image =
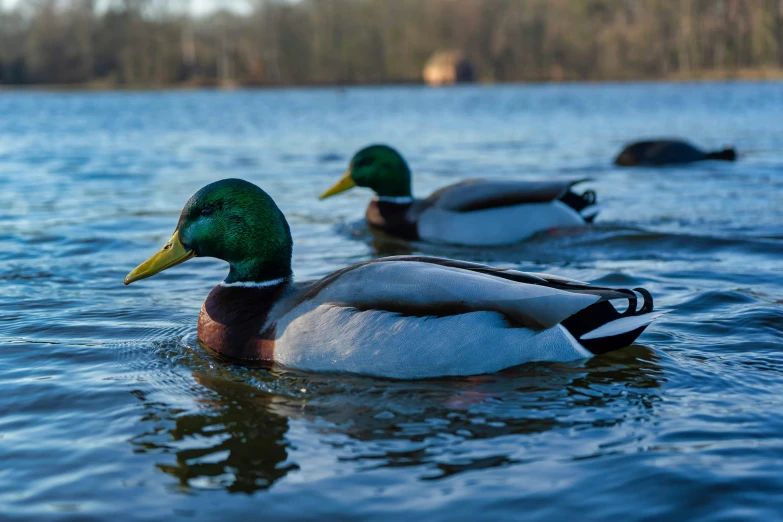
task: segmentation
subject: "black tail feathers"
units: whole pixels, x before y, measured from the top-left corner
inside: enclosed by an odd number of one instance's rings
[[[720,151],[713,152],[707,153],[707,158],[712,160],[735,161],[737,157],[736,150],[732,147],[728,147]]]
[[[632,290],[617,290],[628,295],[628,309],[622,313],[618,312],[608,300],[601,300],[578,312],[561,323],[574,337],[580,344],[594,354],[601,354],[628,346],[633,343],[649,324],[650,321],[642,317],[653,312],[654,306],[653,299],[650,293],[644,288],[636,288]],[[638,299],[636,293],[643,297],[643,305],[637,311]]]
[[[596,204],[597,199],[596,194],[593,190],[586,190],[583,194],[579,195],[570,190],[560,197],[560,201],[566,204],[577,212],[580,212],[587,207]],[[585,220],[590,222],[594,217],[594,215]]]

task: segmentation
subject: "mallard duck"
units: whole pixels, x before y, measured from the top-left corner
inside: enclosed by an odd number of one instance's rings
[[[653,299],[647,291],[603,288],[548,274],[526,273],[455,260],[421,256],[402,256],[382,258],[344,268],[313,282],[294,283],[291,269],[292,239],[287,221],[270,196],[254,184],[238,179],[227,179],[204,186],[185,205],[174,234],[162,249],[127,275],[125,285],[146,278],[197,256],[218,258],[229,263],[228,277],[209,293],[198,317],[198,337],[204,345],[230,359],[278,364],[295,369],[316,372],[347,372],[404,379],[491,373],[530,361],[572,361],[632,344],[653,319]],[[627,311],[619,313],[610,301],[627,302]]]
[[[553,228],[581,226],[595,218],[598,209],[595,203],[595,192],[587,191],[580,195],[571,190],[573,186],[588,180],[534,182],[506,180],[470,179],[440,189],[425,199],[417,199],[412,196],[410,170],[405,160],[395,149],[385,145],[372,145],[361,150],[354,155],[345,174],[336,184],[321,195],[319,199],[326,199],[356,186],[371,188],[377,194],[366,210],[367,221],[371,227],[405,239],[469,246],[485,246],[513,244],[528,238],[537,233]]]
[[[714,160],[735,161],[737,154],[733,147],[728,147],[720,151],[705,152],[682,140],[670,140],[655,140],[635,142],[627,145],[615,159],[615,164],[619,166],[654,166],[689,163],[706,160]]]

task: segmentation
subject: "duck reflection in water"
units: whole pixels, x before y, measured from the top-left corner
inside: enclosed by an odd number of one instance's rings
[[[194,380],[206,389],[208,397],[199,399],[200,410],[188,413],[147,399],[143,393],[135,392],[149,411],[142,420],[146,432],[131,441],[138,452],[174,455],[174,462],[157,463],[158,469],[174,477],[182,490],[220,488],[230,492],[247,494],[266,489],[301,467],[306,474],[307,462],[297,462],[296,451],[289,439],[290,421],[303,420],[315,443],[330,445],[341,462],[374,467],[419,466],[421,480],[433,480],[472,470],[523,464],[530,460],[550,458],[551,448],[539,446],[537,435],[591,427],[608,428],[630,422],[646,422],[651,420],[663,378],[656,354],[644,346],[638,345],[578,363],[528,364],[492,375],[417,381],[395,381],[350,375],[303,374],[255,369],[241,369],[246,375],[227,374],[220,368],[193,371]],[[465,448],[473,441],[507,438],[517,436],[512,446],[502,443],[489,456],[486,443],[475,455]],[[610,450],[598,449],[598,453],[574,454],[571,458],[592,458]],[[630,440],[626,451],[634,451],[637,441]],[[623,451],[622,445],[611,447],[612,452]],[[272,394],[261,388],[280,390]]]
[[[232,493],[252,493],[269,487],[297,467],[294,463],[287,463],[289,446],[285,436],[288,429],[288,419],[273,412],[269,407],[273,397],[249,385],[195,371],[193,375],[196,382],[213,392],[211,398],[201,399],[200,410],[193,412],[183,412],[156,402],[148,401],[142,392],[133,393],[144,402],[148,412],[142,420],[146,424],[152,424],[152,428],[131,441],[138,452],[173,454],[176,462],[158,463],[157,468],[177,479],[179,487],[184,490],[221,488]]]

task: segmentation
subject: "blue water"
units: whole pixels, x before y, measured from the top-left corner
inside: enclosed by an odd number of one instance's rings
[[[215,92],[107,93],[0,93],[0,520],[342,519],[433,520],[566,519],[689,520],[779,519],[783,506],[783,84],[776,83],[511,86],[444,89],[388,88]],[[183,203],[204,183],[237,176],[263,186],[288,216],[295,239],[294,270],[302,280],[384,254],[423,252],[559,274],[604,285],[645,286],[668,313],[631,347],[583,362],[527,365],[486,377],[410,382],[235,367],[216,360],[196,343],[195,322],[202,300],[227,271],[222,262],[200,258],[139,284],[123,287],[123,276],[163,244],[173,230]],[[321,203],[315,197],[339,177],[353,152],[372,141],[398,146],[413,168],[415,192],[421,195],[467,176],[534,179],[591,177],[603,209],[594,227],[583,233],[546,234],[513,248],[470,250],[382,241],[366,231],[361,219],[370,194],[357,190]],[[610,161],[627,139],[679,135],[710,149],[733,143],[743,155],[736,164],[714,162],[669,169],[618,169]]]

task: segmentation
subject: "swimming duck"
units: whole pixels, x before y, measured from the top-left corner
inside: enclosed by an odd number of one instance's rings
[[[405,239],[470,246],[486,246],[510,244],[524,240],[535,234],[552,228],[580,226],[592,221],[597,213],[594,191],[587,191],[580,195],[571,190],[573,186],[586,180],[537,182],[504,180],[470,179],[440,189],[425,199],[414,199],[411,189],[411,172],[405,160],[395,149],[385,145],[371,145],[356,153],[342,179],[321,195],[320,199],[331,197],[356,186],[370,188],[377,194],[366,209],[366,218],[371,227]]]
[[[230,264],[227,278],[212,289],[202,306],[198,321],[198,337],[203,344],[229,359],[279,364],[294,369],[316,372],[348,372],[391,378],[406,379],[491,373],[530,361],[572,361],[626,346],[633,342],[654,318],[652,296],[644,289],[627,290],[596,287],[554,275],[527,273],[454,260],[421,256],[402,256],[382,258],[344,268],[315,281],[294,283],[291,266],[292,239],[287,221],[270,196],[254,184],[238,179],[227,179],[204,186],[185,205],[173,235],[162,249],[127,275],[125,285],[146,278],[197,256],[218,258]],[[610,301],[628,303],[625,312],[619,313]]]
[[[655,166],[671,164],[681,164],[707,160],[713,160],[736,161],[736,152],[731,146],[719,151],[705,152],[684,141],[678,140],[652,140],[632,143],[626,146],[616,158],[614,163],[620,166]]]

